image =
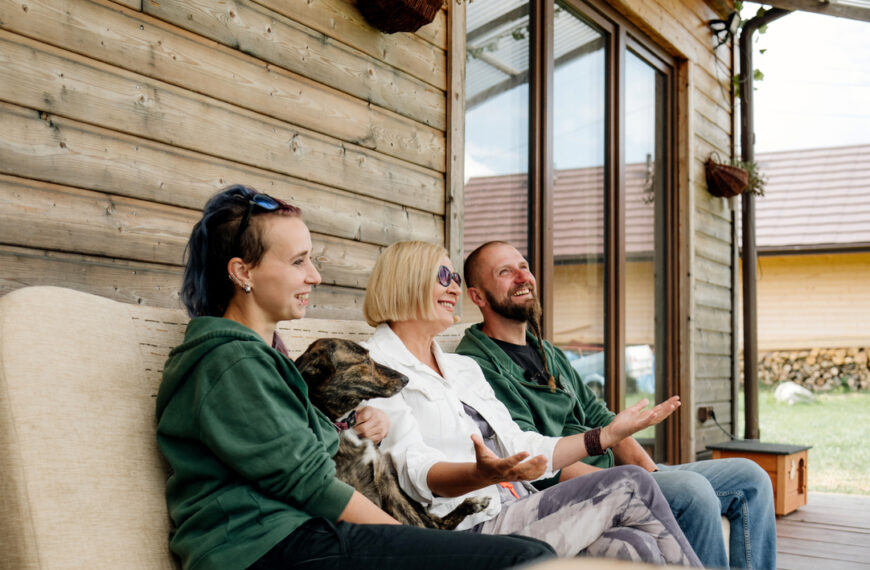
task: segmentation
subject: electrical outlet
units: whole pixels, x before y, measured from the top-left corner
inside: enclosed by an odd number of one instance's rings
[[[699,422],[703,423],[712,418],[713,414],[713,406],[699,406],[697,412],[697,416]]]

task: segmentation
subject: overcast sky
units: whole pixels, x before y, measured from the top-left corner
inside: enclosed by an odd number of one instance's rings
[[[764,72],[764,80],[756,83],[755,114],[756,152],[827,147],[870,143],[870,23],[801,12],[795,12],[769,24],[766,34],[756,34],[754,62],[756,68]],[[747,3],[743,11],[744,18],[751,17],[760,5]]]

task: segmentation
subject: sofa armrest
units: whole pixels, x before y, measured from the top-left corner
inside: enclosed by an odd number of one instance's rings
[[[66,289],[51,287],[22,288],[0,298],[0,473],[0,541],[3,545],[4,567],[25,568],[71,567],[82,568],[176,568],[168,547],[169,522],[164,500],[165,470],[155,443],[154,395],[158,386],[146,379],[129,305]]]

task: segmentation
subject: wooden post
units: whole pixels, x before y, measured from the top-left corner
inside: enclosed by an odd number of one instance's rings
[[[447,139],[446,153],[447,159],[445,179],[445,246],[456,269],[461,270],[464,258],[463,243],[464,189],[464,157],[465,68],[465,58],[466,10],[464,0],[455,0],[448,5],[448,41],[447,122],[448,126],[446,135]],[[457,307],[461,311],[461,302]]]

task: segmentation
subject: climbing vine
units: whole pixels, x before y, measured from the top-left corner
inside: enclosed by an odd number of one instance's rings
[[[736,97],[741,97],[741,85],[739,73],[732,76],[732,84],[734,85]],[[761,69],[755,68],[753,72],[753,81],[762,81],[764,78],[764,74]],[[755,42],[758,43],[762,34],[766,33],[768,25],[764,24],[757,29],[759,36],[756,35]],[[761,17],[767,12],[768,8],[763,5],[759,7],[754,16]],[[744,1],[738,0],[735,3],[735,9],[738,14],[742,13]],[[744,26],[750,20],[745,20],[741,17],[739,26],[742,34]],[[758,50],[762,56],[768,49],[763,48]]]

